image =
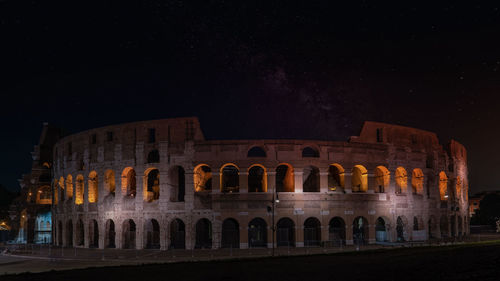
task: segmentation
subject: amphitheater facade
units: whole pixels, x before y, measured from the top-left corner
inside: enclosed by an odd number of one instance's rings
[[[167,249],[272,247],[277,246],[301,247],[331,245],[370,244],[380,242],[424,241],[432,238],[455,237],[468,234],[468,180],[466,148],[453,140],[443,148],[435,133],[391,124],[365,122],[359,135],[344,141],[282,140],[205,140],[197,118],[177,118],[123,124],[94,129],[61,138],[53,148],[53,242],[59,245],[81,247],[136,249],[151,248]]]

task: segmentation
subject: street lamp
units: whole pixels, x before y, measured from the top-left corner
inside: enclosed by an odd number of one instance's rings
[[[272,238],[272,256],[276,255],[275,254],[275,237],[276,233],[275,218],[275,211],[276,203],[279,203],[279,199],[278,194],[276,191],[276,188],[273,189],[273,194],[271,204],[272,202],[272,207],[269,207],[268,205],[268,212],[272,212],[272,226],[271,228],[273,233]]]

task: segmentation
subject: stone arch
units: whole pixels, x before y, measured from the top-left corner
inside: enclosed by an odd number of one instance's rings
[[[228,218],[223,221],[222,225],[221,242],[221,247],[224,248],[239,248],[240,244],[240,236],[239,225],[238,221],[232,218]]]
[[[412,174],[412,191],[414,194],[418,194],[422,195],[423,193],[424,179],[424,175],[421,169],[417,168],[414,168]]]
[[[170,237],[169,242],[170,240],[169,247],[171,249],[185,249],[185,225],[183,221],[177,218],[170,222]]]
[[[66,183],[66,198],[70,200],[73,198],[73,178],[71,174],[69,174],[66,178],[65,185]]]
[[[319,157],[319,153],[318,149],[315,148],[310,146],[307,146],[302,149],[302,157],[305,158],[317,158]]]
[[[396,192],[397,194],[406,193],[407,189],[407,181],[408,183],[407,170],[402,167],[398,167],[396,170],[395,176],[396,188]]]
[[[159,170],[156,168],[151,168],[146,170],[145,174],[144,189],[144,200],[147,202],[151,202],[156,201],[159,199],[160,193],[160,177]]]
[[[84,224],[82,220],[83,219],[78,219],[77,223],[76,224],[76,236],[75,246],[83,246],[84,244],[85,233],[84,228]]]
[[[89,244],[89,248],[99,248],[99,230],[98,223],[95,219],[91,219],[89,223],[89,230],[88,234]]]
[[[390,182],[390,171],[384,166],[377,166],[375,170],[375,192],[378,193],[384,193],[388,190]]]
[[[212,174],[210,166],[209,166],[205,164],[200,164],[195,167],[194,170],[193,176],[195,192],[206,191],[208,191],[212,189]]]
[[[39,187],[36,194],[36,203],[39,204],[51,204],[52,202],[52,196],[51,187],[47,185],[46,185]]]
[[[106,195],[106,196],[110,195],[114,196],[115,194],[116,189],[115,180],[115,172],[112,170],[109,169],[105,171],[104,186],[104,188],[107,194]]]
[[[368,221],[365,217],[359,216],[360,217],[356,217],[353,221],[353,238],[355,245],[364,245],[368,244],[369,238],[369,226]]]
[[[447,201],[448,197],[447,187],[448,185],[448,178],[445,172],[443,171],[442,170],[439,174],[439,188],[440,200],[443,201]]]
[[[185,198],[185,169],[181,166],[174,166],[169,169],[167,180],[170,192],[170,202],[184,202]]]
[[[136,226],[135,222],[131,219],[128,219],[123,222],[122,227],[122,248],[125,249],[135,249],[136,247]]]
[[[136,173],[134,169],[131,167],[127,167],[123,170],[121,178],[121,184],[122,194],[127,197],[130,198],[135,198],[137,193]]]
[[[333,217],[329,222],[329,240],[332,244],[336,246],[345,245],[346,239],[346,228],[345,221],[340,217]]]
[[[310,217],[304,221],[304,246],[308,247],[313,246],[320,246],[321,244],[321,224],[319,220],[314,217]]]
[[[396,222],[396,226],[397,242],[402,242],[407,241],[407,237],[408,237],[407,233],[408,221],[405,216],[398,216]]]
[[[387,219],[383,217],[378,217],[375,223],[375,233],[376,241],[379,242],[384,242],[389,241],[388,228],[388,219]]]
[[[96,171],[92,171],[89,173],[88,180],[88,199],[89,203],[96,203],[98,200],[98,176]]]
[[[261,157],[265,158],[267,156],[266,152],[262,147],[258,146],[253,146],[253,147],[249,149],[247,153],[247,157]]]
[[[318,168],[314,166],[308,166],[303,169],[303,192],[320,192],[320,172]]]
[[[352,174],[352,191],[355,192],[367,192],[368,190],[368,174],[367,170],[364,166],[360,165],[356,165],[353,167]]]
[[[157,220],[155,219],[150,219],[145,223],[144,228],[144,244],[146,249],[159,249],[160,247],[160,226]]]
[[[84,179],[83,175],[79,174],[76,178],[75,191],[75,203],[76,205],[80,205],[83,204],[84,196]]]
[[[254,218],[249,222],[248,227],[248,238],[249,246],[250,248],[261,247],[267,247],[267,224],[265,220],[261,218]]]
[[[276,235],[277,245],[278,247],[283,246],[289,246],[294,247],[295,245],[295,224],[292,219],[285,217],[278,220],[277,225]]]
[[[106,222],[105,227],[105,236],[104,247],[107,248],[116,248],[116,244],[115,237],[116,239],[115,225],[114,221],[110,219],[109,218]]]
[[[220,176],[221,192],[226,193],[230,193],[239,192],[239,168],[235,165],[231,163],[230,163],[223,165],[220,170]]]
[[[344,182],[345,175],[345,171],[343,167],[339,164],[334,163],[329,165],[328,176],[328,186],[330,191],[343,190],[345,186],[345,180]]]
[[[276,169],[276,191],[279,192],[294,192],[295,188],[294,177],[294,171],[293,166],[287,163],[281,163]]]
[[[267,172],[265,167],[259,164],[253,164],[248,170],[248,192],[267,192]]]
[[[197,249],[201,249],[205,248],[210,249],[212,248],[212,226],[211,222],[207,219],[206,218],[202,218],[197,221],[195,228],[195,248]]]
[[[72,247],[73,245],[73,224],[71,219],[67,221],[65,235],[66,233],[66,242],[67,246]]]
[[[152,149],[148,154],[147,159],[147,163],[152,163],[157,164],[155,163],[160,163],[160,155],[158,150],[156,149]]]

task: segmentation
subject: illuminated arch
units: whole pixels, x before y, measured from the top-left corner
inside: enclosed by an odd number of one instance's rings
[[[133,198],[136,196],[137,189],[136,182],[136,174],[135,170],[131,167],[127,167],[122,171],[121,180],[121,185],[122,195]]]
[[[115,183],[115,172],[112,170],[106,170],[105,173],[104,184],[105,190],[107,193],[107,195],[115,195],[116,186]]]
[[[368,188],[368,175],[367,170],[364,166],[360,165],[355,165],[352,171],[352,191],[355,192],[367,192]]]
[[[287,163],[281,163],[276,169],[276,187],[275,187],[277,192],[294,192],[294,185],[295,187],[294,178],[294,171],[293,166]]]
[[[64,201],[66,197],[65,192],[65,181],[63,177],[60,177],[59,181],[58,182],[58,192],[60,192],[61,197],[60,195],[61,202],[65,202]]]
[[[259,164],[254,164],[248,168],[248,191],[251,192],[267,192],[267,171],[265,167],[263,165]]]
[[[443,201],[447,201],[448,197],[447,191],[448,179],[448,178],[445,172],[443,171],[442,170],[439,174],[439,186],[440,200]]]
[[[239,169],[236,165],[231,163],[227,163],[222,166],[220,170],[220,188],[221,192],[226,193],[240,192],[239,191]]]
[[[390,171],[384,166],[377,166],[375,170],[375,192],[382,193],[386,192],[388,189],[390,182]]]
[[[406,169],[405,169],[402,167],[398,167],[396,170],[395,176],[396,186],[396,193],[400,194],[402,193],[406,193],[407,189],[408,180],[407,173]]]
[[[96,203],[98,200],[98,176],[96,171],[92,171],[89,173],[88,180],[88,199],[89,203]]]
[[[194,169],[193,178],[194,182],[194,186],[195,192],[206,191],[211,190],[212,188],[212,174],[210,166],[209,166],[205,164],[198,164]]]
[[[68,199],[72,199],[73,197],[73,179],[71,174],[69,174],[66,178],[66,198]]]
[[[75,203],[76,205],[80,205],[83,204],[84,190],[84,179],[83,175],[79,174],[76,178],[75,191]]]
[[[147,202],[151,202],[156,201],[159,199],[160,193],[160,179],[159,170],[156,168],[150,168],[145,171],[144,184],[144,200]]]
[[[339,164],[334,163],[336,164],[331,164],[329,165],[328,176],[328,184],[329,190],[334,191],[340,189],[344,189],[345,185],[345,179],[344,181],[345,175],[345,171],[343,167]]]
[[[412,175],[412,181],[411,179],[412,185],[412,192],[415,194],[423,194],[424,175],[421,169],[417,168],[413,170]]]

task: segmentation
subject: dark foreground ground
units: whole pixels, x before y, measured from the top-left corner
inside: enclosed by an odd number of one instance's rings
[[[132,266],[126,266],[95,268],[64,271],[56,271],[34,274],[25,274],[1,276],[0,280],[48,280],[53,281],[62,280],[66,281],[89,280],[132,280],[136,281],[157,280],[282,280],[290,281],[295,280],[305,281],[314,280],[399,280],[418,280],[422,281],[439,280],[500,280],[500,242],[487,242],[476,244],[468,244],[440,247],[423,247],[382,250],[324,255],[289,257],[203,262],[193,262]]]

